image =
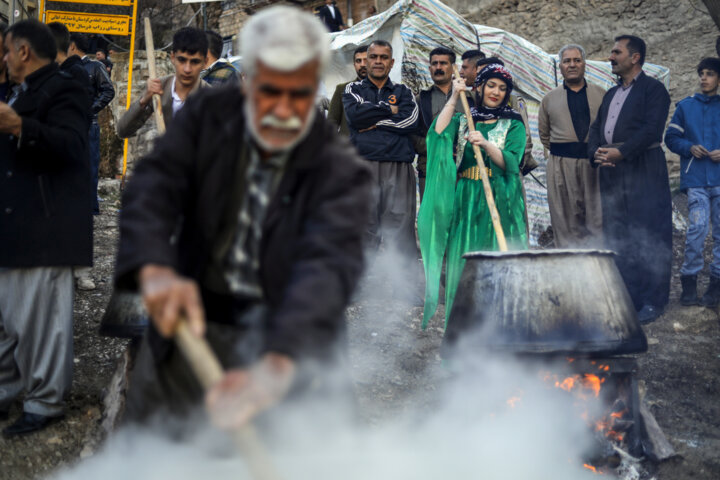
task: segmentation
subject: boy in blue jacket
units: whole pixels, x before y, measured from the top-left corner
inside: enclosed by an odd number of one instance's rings
[[[720,302],[720,97],[717,92],[720,82],[720,58],[704,58],[697,67],[700,83],[700,92],[680,101],[666,131],[665,142],[668,148],[681,157],[681,189],[687,191],[690,224],[687,233],[684,261],[681,270],[682,293],[681,305],[702,305],[714,309]],[[710,280],[708,289],[700,300],[697,294],[697,276],[704,266],[703,247],[711,222],[713,233],[713,259],[710,265]]]

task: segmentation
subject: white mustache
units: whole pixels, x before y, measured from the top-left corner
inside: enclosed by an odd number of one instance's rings
[[[297,116],[293,116],[285,120],[278,119],[274,114],[268,114],[261,119],[260,124],[261,127],[267,127],[286,130],[298,130],[302,128],[303,124],[301,119]]]

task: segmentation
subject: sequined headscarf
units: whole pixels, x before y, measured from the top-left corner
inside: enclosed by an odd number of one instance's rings
[[[484,66],[478,73],[474,82],[475,92],[475,107],[471,108],[472,117],[475,122],[484,121],[502,118],[516,119],[522,121],[521,114],[507,105],[514,86],[512,76],[509,71],[502,65],[498,63],[491,63]],[[504,98],[499,106],[492,108],[487,107],[483,105],[484,86],[487,81],[494,78],[501,80],[506,84],[507,88]]]

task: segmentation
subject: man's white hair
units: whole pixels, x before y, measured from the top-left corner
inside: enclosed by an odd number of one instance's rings
[[[330,42],[327,30],[321,21],[311,14],[297,8],[288,6],[275,6],[263,10],[253,15],[240,31],[240,45],[243,67],[247,76],[251,77],[255,74],[258,61],[273,69],[281,71],[293,71],[313,60],[319,60],[319,71],[321,75],[330,58]]]
[[[573,50],[574,49],[579,51],[583,60],[583,62],[586,58],[586,53],[583,47],[579,45],[575,44],[567,44],[562,47],[559,51],[558,56],[560,61],[562,61],[564,53],[569,50]]]

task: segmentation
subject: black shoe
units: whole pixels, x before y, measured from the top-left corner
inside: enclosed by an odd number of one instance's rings
[[[9,438],[41,430],[64,417],[65,416],[61,416],[52,417],[25,412],[12,424],[4,429],[3,429],[2,433],[5,438]]]
[[[653,322],[662,314],[662,310],[658,308],[651,305],[644,305],[638,313],[638,320],[640,324],[648,324]]]
[[[703,296],[701,300],[701,304],[705,307],[715,309],[720,303],[720,278],[711,275],[709,285],[707,290]]]
[[[680,300],[681,305],[685,306],[700,305],[700,300],[697,295],[697,275],[681,275],[682,292]]]

